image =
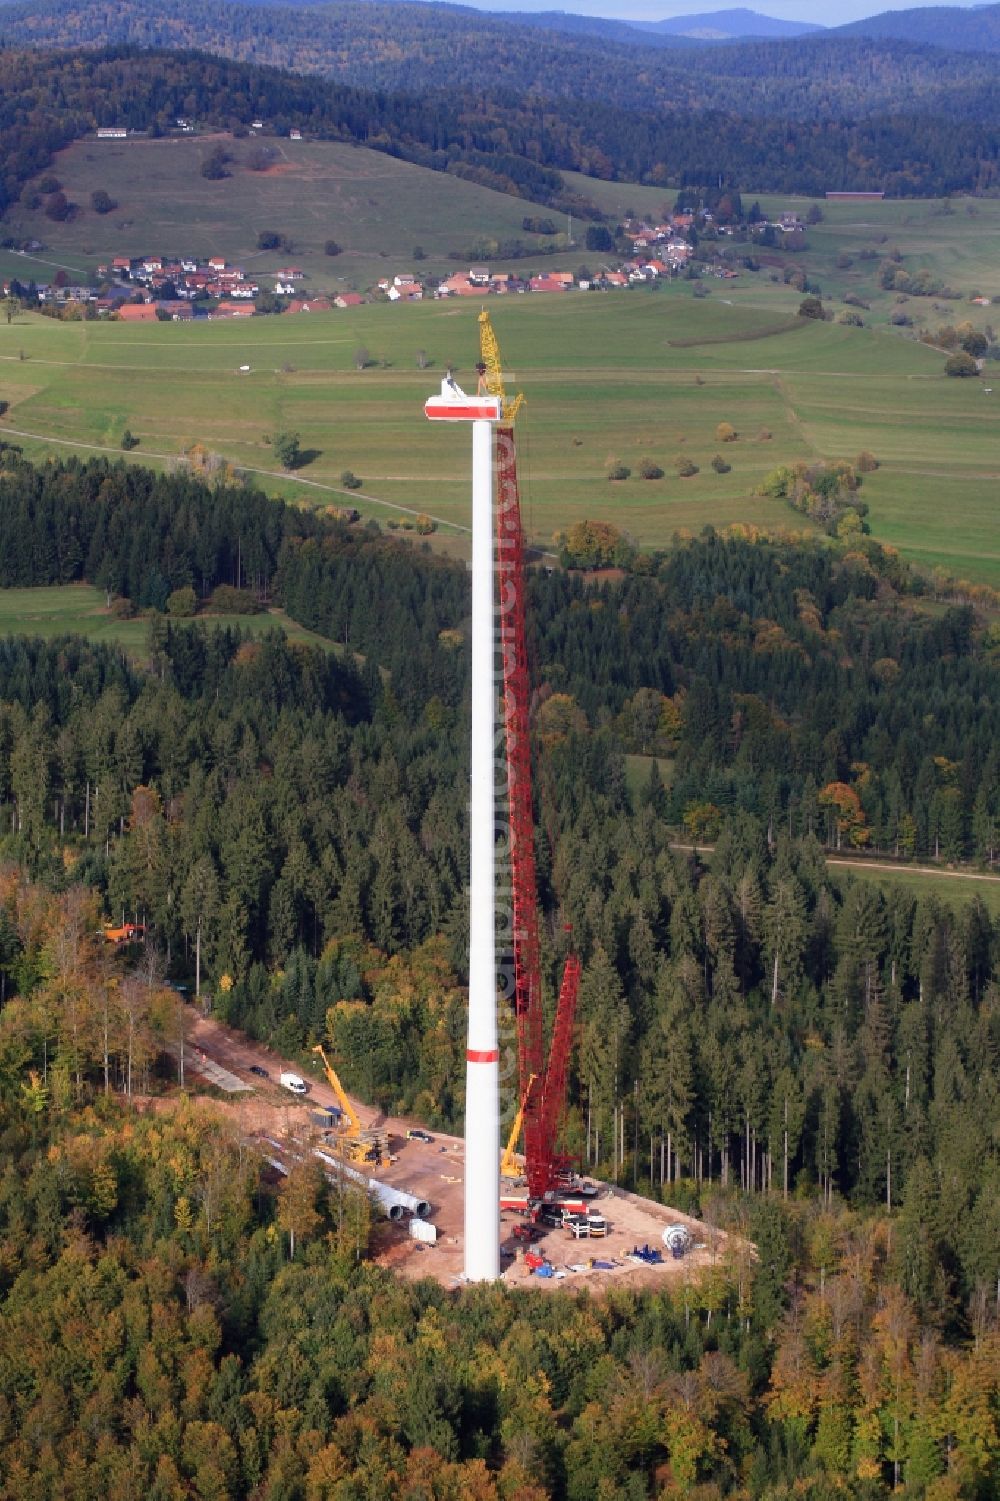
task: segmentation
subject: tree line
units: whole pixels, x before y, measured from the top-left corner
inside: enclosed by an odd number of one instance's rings
[[[533,570],[528,583],[541,727],[594,735],[613,717],[617,752],[672,758],[672,773],[661,799],[667,821],[702,835],[738,808],[835,846],[950,860],[972,857],[992,865],[1000,842],[995,630],[971,602],[926,611],[927,582],[887,547],[852,532],[835,546],[743,535],[721,536],[709,531],[663,554],[637,556],[626,578],[595,584],[579,574]],[[411,718],[456,713],[466,696],[468,583],[464,570],[439,556],[402,547],[373,531],[271,500],[251,488],[222,484],[210,489],[194,475],[160,476],[120,462],[67,460],[35,467],[7,447],[0,531],[0,585],[21,586],[87,580],[142,607],[162,611],[173,591],[190,587],[205,598],[218,586],[245,587],[283,606],[294,619],[363,658],[366,690],[379,695],[378,668],[388,672],[388,697]],[[204,668],[177,634],[175,675],[188,692]]]

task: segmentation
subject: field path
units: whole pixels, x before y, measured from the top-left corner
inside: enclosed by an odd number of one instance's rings
[[[774,379],[773,386],[784,407],[786,419],[792,432],[797,433],[806,448],[817,458],[821,456],[796,410],[790,393],[783,377],[779,374]]]
[[[64,270],[73,272],[77,277],[86,278],[89,274],[86,270],[79,267],[43,258],[25,251],[15,251],[14,253],[25,259],[41,265],[52,266]]]
[[[828,852],[825,856],[827,866],[845,866],[868,870],[883,870],[892,872],[979,881],[990,883],[1000,883],[1000,876],[986,873],[935,867],[908,865],[897,862],[864,858],[851,858]],[[692,844],[671,841],[669,847],[675,851],[696,854],[712,854],[716,845],[707,843]]]

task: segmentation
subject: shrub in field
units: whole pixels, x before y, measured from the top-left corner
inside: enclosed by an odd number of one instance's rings
[[[212,593],[210,600],[211,608],[219,613],[232,614],[255,614],[260,612],[262,608],[257,598],[251,591],[227,585],[218,585]]]
[[[190,587],[182,587],[173,591],[167,598],[167,613],[173,617],[182,618],[188,618],[195,615],[197,607],[197,599],[194,589]]]
[[[975,358],[964,350],[960,350],[949,357],[945,364],[945,374],[950,377],[961,378],[973,377],[977,375],[978,369]]]

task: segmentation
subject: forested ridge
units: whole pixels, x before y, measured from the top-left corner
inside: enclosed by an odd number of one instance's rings
[[[988,623],[963,606],[923,612],[920,581],[889,551],[704,534],[615,584],[539,572],[531,577],[544,974],[549,1005],[569,922],[584,966],[565,1141],[585,1164],[739,1232],[711,1274],[670,1294],[612,1293],[604,1304],[401,1286],[362,1261],[369,1232],[365,1204],[301,1169],[279,1193],[262,1186],[255,1156],[206,1109],[135,1116],[127,1103],[176,1077],[184,1009],[163,975],[195,987],[220,1016],[292,1054],[328,1038],[350,1084],[375,1104],[453,1126],[464,1112],[468,578],[461,566],[241,489],[99,461],[29,464],[8,447],[0,456],[0,585],[88,579],[160,610],[176,588],[250,587],[350,650],[335,652],[152,614],[144,663],[78,639],[0,642],[0,1364],[0,1497],[283,1497],[296,1501],[384,1501],[385,1496],[633,1501],[660,1494],[761,1498],[906,1495],[991,1501],[998,1489],[1000,925],[979,899],[957,904],[833,876],[822,843],[990,841],[998,812],[996,650]],[[148,924],[145,949],[116,959],[98,936],[98,911]],[[673,782],[626,786],[625,751],[673,757]],[[717,842],[707,861],[671,848],[678,819]]]
[[[1000,51],[1000,5],[975,5],[967,11],[963,7],[935,5],[924,8],[893,9],[849,23],[836,29],[842,35],[860,35],[884,38],[900,38],[911,42],[981,53]]]
[[[460,172],[489,187],[593,217],[597,211],[567,189],[559,174],[570,169],[601,178],[704,185],[723,178],[736,187],[821,194],[828,189],[880,189],[894,195],[994,191],[1000,154],[1000,97],[990,59],[874,41],[755,43],[672,56],[593,38],[557,38],[512,24],[426,6],[348,7],[324,28],[325,6],[307,10],[199,6],[191,15],[150,5],[148,12],[122,7],[59,11],[56,18],[0,8],[0,99],[2,207],[15,200],[22,184],[49,163],[54,150],[103,123],[153,131],[172,130],[177,115],[193,115],[202,126],[243,129],[260,116],[278,133],[295,126],[319,138],[355,140],[434,170]],[[409,47],[385,49],[405,13]],[[86,52],[16,51],[31,46],[86,46]],[[163,50],[195,46],[233,58]]]
[[[632,113],[664,109],[673,114],[733,109],[733,87],[740,82],[739,113],[761,117],[777,112],[785,119],[844,118],[888,113],[929,113],[947,97],[964,116],[996,105],[996,78],[987,61],[898,40],[814,37],[684,49],[679,55],[644,42],[640,33],[629,42],[540,30],[516,19],[458,7],[352,0],[306,8],[228,5],[216,0],[176,0],[167,8],[146,0],[109,5],[103,0],[85,0],[70,8],[43,0],[3,7],[0,20],[6,40],[24,46],[143,46],[170,50],[197,48],[240,60],[317,73],[340,82],[388,93],[421,93],[452,88],[496,94],[498,89],[551,101],[561,99],[619,101],[626,87]],[[406,33],[405,48],[392,40],[402,27]]]

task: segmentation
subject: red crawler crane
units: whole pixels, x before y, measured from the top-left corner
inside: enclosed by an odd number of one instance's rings
[[[529,1200],[551,1198],[559,1189],[568,1162],[556,1152],[557,1135],[565,1103],[567,1077],[580,976],[580,962],[573,953],[566,959],[548,1057],[544,1054],[529,725],[530,687],[526,644],[524,541],[521,520],[513,427],[505,424],[496,428],[498,562],[511,851],[513,907],[514,1005],[517,1024],[521,1110],[523,1114],[524,1150]],[[499,353],[487,313],[480,314],[481,348],[489,393],[503,397]],[[518,403],[504,405],[504,412],[510,424]]]

